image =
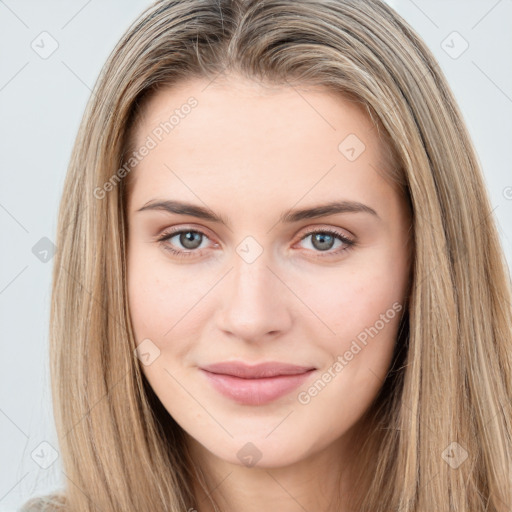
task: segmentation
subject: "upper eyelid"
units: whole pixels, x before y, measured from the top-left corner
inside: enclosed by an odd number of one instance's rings
[[[172,238],[174,236],[183,232],[197,232],[205,236],[211,240],[211,238],[205,230],[201,228],[189,227],[186,226],[182,228],[167,228],[162,230],[161,233],[156,235],[156,239],[168,238]]]
[[[169,239],[180,233],[190,231],[199,233],[211,240],[213,238],[202,228],[198,228],[187,226],[175,228],[168,228],[169,230],[164,229],[161,234],[157,235],[156,239],[161,240],[162,238]],[[305,238],[317,232],[336,232],[344,229],[343,228],[335,227],[324,227],[320,226],[318,227],[306,227],[305,230],[298,240],[298,242],[302,241]],[[335,235],[343,237],[354,243],[356,237],[352,234],[347,235],[343,233],[332,233]]]

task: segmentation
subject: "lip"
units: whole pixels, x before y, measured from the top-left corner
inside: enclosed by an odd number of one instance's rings
[[[248,405],[262,405],[273,401],[287,394],[307,380],[311,374],[317,368],[274,362],[269,362],[253,365],[237,362],[224,362],[200,367],[201,371],[216,390],[225,396],[241,404]]]

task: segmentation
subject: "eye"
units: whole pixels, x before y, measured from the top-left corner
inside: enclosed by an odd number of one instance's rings
[[[161,243],[162,247],[176,256],[181,257],[190,256],[194,253],[201,253],[199,249],[204,238],[208,238],[206,234],[201,231],[189,229],[179,229],[181,230],[176,230],[164,232],[161,236],[157,238],[157,241]],[[186,250],[175,249],[170,242],[174,238],[176,238],[176,242]]]
[[[201,246],[203,241],[210,238],[206,234],[201,231],[193,229],[177,229],[162,233],[157,239],[164,249],[179,258],[201,253]],[[340,232],[330,229],[316,230],[308,231],[301,239],[301,242],[311,236],[312,251],[319,253],[318,257],[324,257],[335,256],[347,251],[355,245],[355,240],[349,238]],[[336,251],[331,251],[337,240],[340,242]],[[173,238],[176,238],[176,242],[170,243]],[[179,248],[175,248],[177,243]]]
[[[329,252],[325,256],[329,256],[338,255],[346,251],[347,251],[355,245],[355,240],[349,238],[340,232],[330,229],[322,229],[318,230],[310,231],[301,238],[301,242],[311,236],[311,245],[316,252],[324,253]],[[332,249],[336,241],[340,242],[336,251],[328,252]],[[324,257],[325,254],[319,254],[320,257]],[[339,249],[340,245],[343,248]]]

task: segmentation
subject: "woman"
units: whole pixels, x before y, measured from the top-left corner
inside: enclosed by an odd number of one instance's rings
[[[27,503],[25,510],[198,510],[225,510],[506,511],[511,507],[511,467],[512,327],[509,277],[475,151],[454,98],[432,54],[409,26],[381,0],[219,1],[158,1],[131,26],[108,60],[89,103],[74,148],[61,203],[51,311],[51,348],[54,407],[66,484],[62,493]]]

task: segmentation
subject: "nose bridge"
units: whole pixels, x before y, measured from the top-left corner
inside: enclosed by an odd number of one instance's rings
[[[227,280],[227,289],[222,301],[221,328],[241,338],[256,339],[268,333],[272,333],[286,329],[289,321],[289,312],[286,306],[287,297],[285,287],[269,268],[272,265],[264,252],[252,261],[236,254],[234,260],[234,267]]]
[[[262,255],[252,262],[248,262],[241,257],[237,258],[232,278],[233,282],[233,286],[234,298],[244,301],[247,300],[254,301],[252,306],[256,307],[267,302],[264,300],[276,283],[270,283],[275,278],[268,268],[269,264],[266,257]]]

